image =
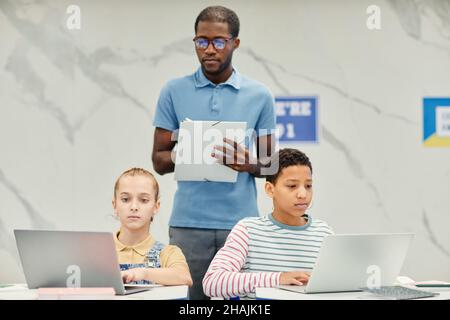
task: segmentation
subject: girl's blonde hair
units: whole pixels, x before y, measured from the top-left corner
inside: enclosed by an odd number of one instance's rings
[[[152,180],[154,184],[155,192],[155,201],[159,199],[159,185],[156,179],[153,174],[146,170],[142,168],[131,168],[122,173],[118,178],[115,183],[114,190],[114,199],[116,199],[116,196],[119,186],[120,179],[125,176],[138,176],[136,175],[142,176],[146,176],[152,179]]]

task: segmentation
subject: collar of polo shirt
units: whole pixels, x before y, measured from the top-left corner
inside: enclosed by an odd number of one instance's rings
[[[139,255],[144,256],[146,255],[152,245],[154,241],[152,235],[150,235],[144,240],[136,245],[132,246],[128,246],[119,241],[118,237],[120,232],[119,230],[114,238],[118,251],[123,251],[127,249],[129,249],[133,250],[139,254]]]
[[[218,85],[215,84],[208,79],[204,74],[201,68],[201,66],[197,71],[194,78],[195,82],[195,86],[198,88],[205,87],[209,85],[214,86],[212,87],[228,85],[238,90],[240,89],[241,79],[240,75],[236,68],[233,68],[233,71],[231,75],[227,80],[227,81]]]

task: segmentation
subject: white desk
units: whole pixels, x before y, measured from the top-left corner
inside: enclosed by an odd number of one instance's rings
[[[117,295],[112,298],[115,300],[167,300],[188,299],[188,286],[184,285],[180,286],[168,286],[151,288],[150,290],[142,292],[126,295]],[[25,284],[21,284],[13,287],[3,288],[0,289],[0,300],[37,300],[38,298],[37,289],[28,289]]]
[[[353,292],[329,293],[303,294],[276,288],[256,288],[256,299],[283,300],[383,300],[383,298],[374,295],[367,292]],[[427,291],[436,292],[441,293],[437,297],[418,299],[419,300],[450,300],[450,288],[417,288],[421,290],[423,289]]]

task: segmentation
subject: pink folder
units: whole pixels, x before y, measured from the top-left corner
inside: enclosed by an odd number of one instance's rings
[[[115,289],[107,287],[102,288],[40,288],[37,290],[39,299],[112,299],[115,295]]]

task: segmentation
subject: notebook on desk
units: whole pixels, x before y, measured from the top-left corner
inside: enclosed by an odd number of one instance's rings
[[[315,293],[360,291],[364,288],[374,285],[385,286],[392,286],[399,274],[414,234],[354,234],[352,235],[331,235],[325,238],[323,242],[311,276],[307,285],[302,286],[290,285],[279,285],[280,289],[303,293]]]
[[[123,284],[112,233],[100,232],[54,231],[32,230],[14,230],[18,250],[27,284],[29,289],[46,288],[79,287],[84,288],[95,287],[99,288],[112,287],[117,295],[122,295],[144,291],[160,285],[140,285],[136,286]]]

